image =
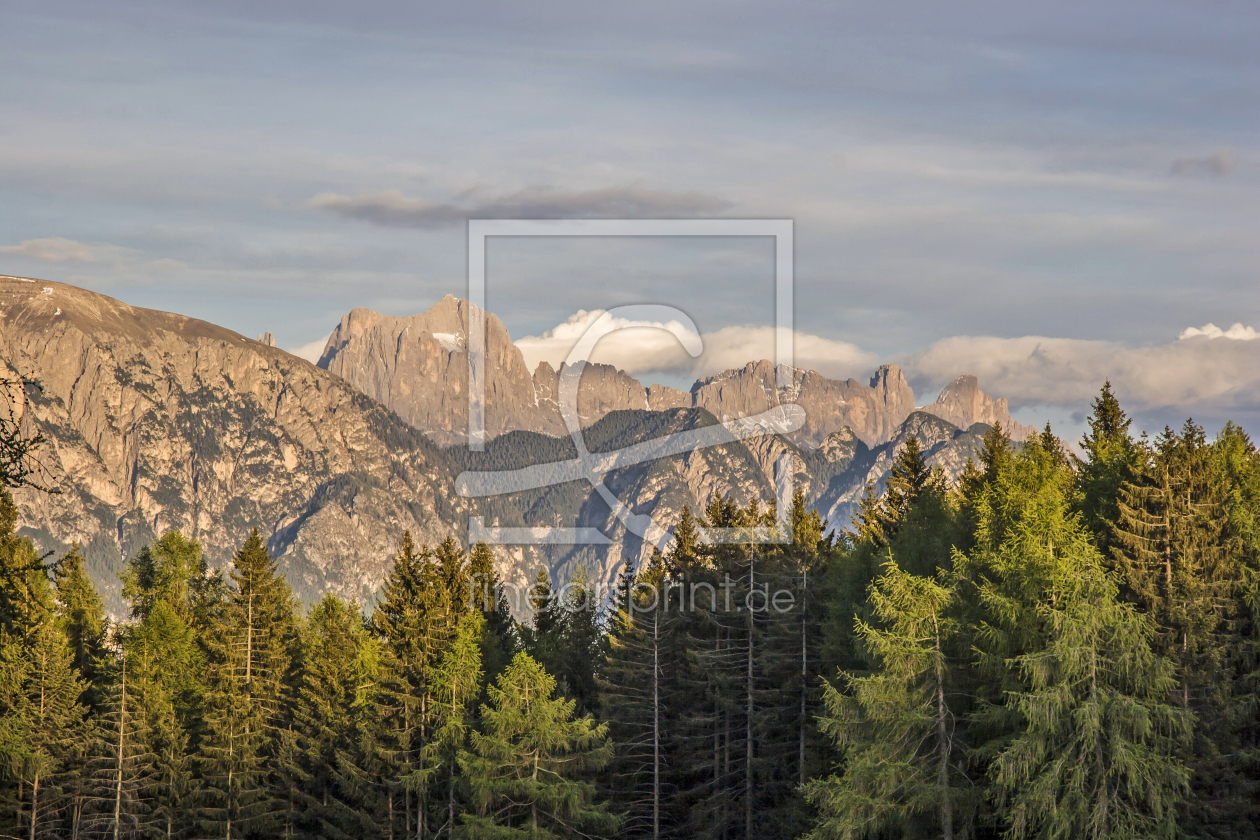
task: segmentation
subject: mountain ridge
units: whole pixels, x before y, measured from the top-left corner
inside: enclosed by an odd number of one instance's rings
[[[805,425],[789,438],[814,449],[833,433],[849,427],[870,447],[887,442],[916,408],[913,391],[897,364],[880,365],[865,386],[855,379],[833,380],[813,370],[790,368],[791,385],[780,389],[774,364],[763,359],[695,380],[689,392],[658,385],[645,386],[625,372],[610,365],[589,362],[584,368],[576,402],[581,424],[594,423],[611,411],[633,409],[654,411],[701,407],[722,421],[757,414],[788,402],[805,409]],[[468,317],[476,311],[467,301],[448,295],[424,312],[411,316],[388,316],[360,307],[343,317],[328,339],[318,364],[383,403],[436,441],[448,446],[467,439],[467,351]],[[500,318],[486,312],[485,427],[489,438],[517,429],[552,435],[566,435],[557,400],[560,372],[543,360],[531,374]],[[981,391],[976,377],[964,374],[944,388],[934,404],[920,408],[965,429],[977,422],[1001,423],[1014,440],[1023,440],[1037,430],[1013,421],[1005,398],[993,398]]]
[[[495,558],[504,580],[524,587],[542,565],[561,583],[583,568],[594,581],[612,584],[624,563],[640,563],[652,549],[626,531],[586,481],[484,499],[463,499],[455,491],[455,477],[465,469],[505,469],[570,458],[576,453],[566,431],[509,430],[490,439],[485,453],[471,453],[458,437],[444,447],[394,409],[342,377],[272,346],[207,322],[135,306],[65,284],[0,276],[0,376],[21,381],[27,399],[15,407],[25,432],[41,431],[50,443],[43,456],[65,492],[53,496],[25,487],[14,492],[24,532],[44,550],[62,553],[75,541],[83,546],[91,575],[115,611],[123,609],[117,572],[140,547],[173,527],[202,543],[212,566],[224,568],[251,528],[257,527],[300,598],[309,602],[328,591],[369,603],[380,585],[403,529],[430,545],[449,535],[464,542],[470,515],[492,526],[594,527],[613,537],[611,546],[499,546]],[[603,482],[632,510],[672,527],[684,504],[701,511],[715,495],[768,504],[774,499],[774,466],[783,454],[794,455],[794,473],[812,503],[840,527],[868,481],[879,482],[912,427],[927,436],[928,455],[953,475],[974,449],[977,436],[927,412],[915,412],[911,401],[907,418],[886,430],[886,441],[869,447],[849,425],[815,427],[807,441],[768,435],[615,470]],[[626,445],[724,419],[705,406],[754,411],[792,394],[778,391],[769,362],[757,362],[699,386],[691,405],[673,405],[684,392],[648,389],[634,408],[617,407],[632,379],[607,366],[585,372],[599,387],[586,391],[586,437],[590,448]],[[436,318],[426,325],[425,353],[413,353],[405,363],[438,376],[439,362],[466,369],[458,332]],[[541,369],[527,379],[522,374],[490,380],[539,394],[552,375]],[[429,406],[431,417],[458,417],[459,399]],[[807,384],[808,372],[796,372],[799,393],[827,394],[828,383]],[[398,395],[392,372],[382,363],[377,393]],[[884,370],[888,399],[900,399],[899,371]],[[833,393],[870,391],[872,408],[878,390],[850,380]],[[497,346],[504,357],[511,355],[505,329]],[[397,337],[382,328],[378,348]],[[362,325],[382,324],[355,310]]]

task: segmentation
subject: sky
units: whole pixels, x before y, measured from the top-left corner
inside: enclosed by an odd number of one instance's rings
[[[1154,431],[1192,416],[1213,431],[1230,418],[1260,433],[1260,49],[1260,8],[1253,2],[757,2],[516,3],[153,2],[3,2],[0,12],[0,273],[68,282],[139,305],[200,317],[249,335],[271,330],[282,348],[314,354],[339,318],[356,305],[402,316],[466,291],[467,218],[786,218],[794,220],[797,365],[863,381],[879,363],[902,364],[922,404],[960,373],[976,374],[986,392],[1007,397],[1017,418],[1079,435],[1091,398],[1108,377],[1140,427]],[[629,303],[671,304],[694,319],[707,351],[694,361],[651,330],[606,340],[598,355],[645,380],[677,385],[769,353],[774,255],[768,239],[736,240],[490,240],[486,302],[531,359],[559,360],[590,313]]]

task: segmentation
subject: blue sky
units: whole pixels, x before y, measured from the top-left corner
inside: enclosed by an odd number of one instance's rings
[[[1245,328],[1259,325],[1260,8],[1253,3],[630,3],[8,3],[0,11],[0,272],[67,281],[138,304],[198,316],[250,335],[268,329],[289,349],[317,341],[354,305],[407,315],[465,287],[466,216],[781,216],[796,220],[797,328],[822,348],[816,366],[830,375],[864,377],[878,361],[902,362],[922,398],[961,372],[977,373],[985,390],[1009,397],[1024,421],[1050,418],[1067,434],[1079,430],[1079,412],[1107,375],[1148,429],[1193,414],[1211,426],[1230,416],[1260,429],[1260,345]],[[629,302],[671,303],[689,312],[704,333],[770,324],[766,243],[512,243],[492,245],[489,303],[515,336],[540,336],[580,311]],[[640,371],[646,379],[677,380],[696,371]],[[1221,332],[1179,336],[1211,323]]]

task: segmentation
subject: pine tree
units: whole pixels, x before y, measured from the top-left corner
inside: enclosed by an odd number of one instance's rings
[[[85,684],[89,686],[96,680],[96,663],[105,653],[106,618],[104,604],[87,574],[79,545],[75,542],[70,551],[56,564],[55,579],[58,625],[71,647],[74,667]]]
[[[94,721],[90,751],[90,774],[87,782],[79,829],[84,835],[114,838],[136,838],[144,836],[155,826],[152,820],[153,755],[150,749],[147,717],[136,690],[135,671],[124,646],[109,663],[106,677],[104,712]]]
[[[1195,706],[1201,713],[1223,656],[1220,637],[1238,574],[1226,555],[1226,500],[1202,429],[1188,420],[1179,436],[1167,428],[1157,441],[1154,459],[1145,481],[1120,487],[1119,519],[1114,535],[1113,557],[1124,574],[1133,600],[1157,621],[1156,651],[1175,659],[1183,707],[1191,708],[1191,693],[1197,695]]]
[[[601,715],[608,725],[615,751],[603,789],[615,808],[626,813],[620,836],[659,839],[680,819],[668,800],[672,790],[670,723],[679,717],[669,702],[668,677],[677,678],[687,663],[680,648],[679,615],[682,608],[661,603],[668,572],[665,558],[657,549],[639,576],[628,563],[622,574],[610,626],[606,664],[601,670]]]
[[[347,789],[344,764],[357,748],[357,718],[362,712],[360,700],[378,680],[376,642],[365,630],[356,608],[329,593],[312,610],[302,634],[300,676],[294,704],[294,729],[298,735],[300,775],[298,834],[303,836],[336,838],[355,837],[366,827],[356,811],[356,790]]]
[[[144,546],[133,559],[128,561],[122,574],[123,596],[131,602],[133,618],[144,618],[158,601],[164,601],[172,607],[184,622],[191,624],[199,590],[199,582],[206,577],[207,567],[200,544],[189,540],[178,530],[170,530],[154,544]]]
[[[1174,754],[1192,725],[1190,715],[1164,701],[1176,684],[1171,663],[1152,652],[1153,623],[1121,603],[1096,556],[1064,557],[1063,575],[1056,575],[1054,600],[1037,608],[1046,629],[1045,648],[1019,656],[1014,662],[1024,689],[1012,694],[1009,700],[1027,722],[1026,727],[997,757],[993,766],[994,789],[1009,826],[1008,838],[1044,837],[1056,840],[1178,837],[1176,808],[1186,791],[1189,773]]]
[[[949,614],[955,595],[950,587],[903,571],[891,560],[870,591],[873,613],[881,627],[858,620],[857,632],[877,667],[871,676],[845,675],[848,694],[827,685],[823,729],[847,753],[842,774],[807,783],[806,796],[822,813],[811,837],[843,839],[880,836],[896,830],[905,832],[926,816],[945,840],[967,835],[974,783],[961,770],[954,744],[954,715],[948,696],[952,667],[947,658],[947,647],[957,628]]]
[[[454,631],[456,613],[439,566],[426,549],[417,550],[409,533],[404,533],[372,619],[373,628],[382,636],[390,652],[393,665],[388,693],[394,729],[391,737],[397,746],[397,782],[409,835],[423,839],[429,832],[430,802],[422,758],[424,745],[429,735],[433,688],[433,675]],[[453,596],[467,604],[466,590]]]
[[[151,833],[167,838],[184,836],[192,826],[188,816],[193,804],[193,770],[192,733],[199,728],[205,689],[202,676],[205,660],[195,633],[170,603],[159,599],[139,623],[125,628],[119,637],[127,663],[131,712],[144,736],[149,770],[148,789],[145,796],[150,812]]]
[[[1119,519],[1119,493],[1123,485],[1136,479],[1142,467],[1142,452],[1130,433],[1131,420],[1122,409],[1107,380],[1094,401],[1092,411],[1087,421],[1089,427],[1081,443],[1086,456],[1078,473],[1077,483],[1081,494],[1081,508],[1085,521],[1105,557],[1110,549],[1112,533]]]
[[[483,542],[478,542],[469,553],[470,592],[472,596],[472,607],[481,611],[486,622],[482,645],[483,685],[493,682],[507,666],[518,647],[515,623],[511,615],[508,602],[494,566],[494,556],[490,548]]]
[[[25,812],[27,838],[58,837],[62,832],[61,820],[69,804],[65,785],[82,757],[80,750],[84,739],[86,708],[79,702],[84,688],[74,667],[73,654],[63,635],[51,620],[46,622],[34,631],[26,650],[22,695],[15,711],[21,726],[20,735],[24,743],[24,753],[16,775],[20,788],[28,791]]]
[[[481,707],[482,731],[471,733],[471,749],[459,753],[459,764],[469,790],[474,813],[463,815],[457,836],[470,840],[522,838],[540,840],[589,836],[591,832],[614,832],[618,821],[603,803],[595,801],[595,787],[578,774],[599,769],[611,758],[612,747],[607,738],[607,726],[597,725],[588,717],[573,719],[574,701],[554,698],[555,681],[529,654],[519,653],[490,692],[490,703]]]
[[[459,777],[458,757],[461,751],[467,750],[476,715],[476,701],[482,690],[481,652],[483,635],[486,631],[486,621],[481,611],[470,611],[461,618],[454,638],[434,676],[434,732],[425,746],[425,770],[430,786],[446,792],[443,822],[434,829],[435,836],[453,836],[462,813],[462,804],[457,796]]]
[[[235,555],[230,576],[232,587],[225,606],[221,638],[214,645],[213,673],[206,703],[206,733],[201,743],[199,761],[205,803],[199,816],[203,833],[227,839],[267,830],[280,804],[271,788],[281,721],[287,700],[296,634],[293,597],[255,528]]]

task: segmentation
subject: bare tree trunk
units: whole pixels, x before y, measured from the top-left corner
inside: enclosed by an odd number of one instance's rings
[[[122,659],[121,672],[121,695],[117,749],[117,768],[114,813],[113,838],[119,840],[120,835],[121,803],[122,788],[126,713],[126,660],[124,655]]]
[[[953,840],[953,819],[949,783],[949,763],[951,747],[948,731],[945,699],[942,657],[939,629],[933,614],[933,621],[935,633],[935,647],[937,654],[935,670],[937,703],[937,726],[939,761],[938,781],[940,788],[940,805],[943,840]]]
[[[754,676],[753,658],[754,648],[754,615],[750,606],[746,603],[748,608],[747,639],[746,707],[745,784],[745,840],[752,840],[753,772],[753,698]],[[755,589],[755,549],[751,552],[750,569],[749,594]]]
[[[536,799],[531,801],[531,821],[533,832],[532,836],[536,836],[538,832],[538,817],[537,804]],[[534,756],[534,764],[531,778],[536,783],[538,775],[539,763],[539,756],[538,749],[535,749]]]
[[[424,822],[425,818],[427,794],[427,784],[422,781],[417,794],[417,821],[416,840],[424,840],[425,830]],[[418,769],[423,772],[423,750],[425,735],[425,724],[427,712],[427,694],[422,693],[420,697],[421,704],[420,713],[420,719],[418,723],[417,730],[419,736]]]
[[[247,641],[246,664],[245,683],[250,684],[252,675],[252,637],[253,633],[252,614],[253,591],[251,585],[251,591],[247,603]]]
[[[34,776],[32,784],[32,794],[31,815],[29,835],[30,840],[35,840],[38,814],[38,802],[39,784],[40,776],[38,772]]]
[[[232,808],[232,786],[234,771],[232,764],[234,756],[234,722],[229,722],[229,734],[228,773],[225,797],[225,815],[226,829],[225,836],[226,840],[231,840]]]
[[[653,618],[653,775],[653,840],[659,840],[660,832],[660,726],[659,703],[659,676],[660,672],[659,655],[658,615],[654,611]]]
[[[803,577],[801,615],[801,682],[799,736],[799,785],[804,786],[806,779],[806,736],[808,679],[807,670],[807,626],[806,599],[808,591],[808,568],[803,565]]]

